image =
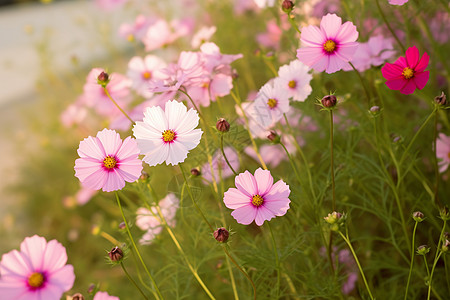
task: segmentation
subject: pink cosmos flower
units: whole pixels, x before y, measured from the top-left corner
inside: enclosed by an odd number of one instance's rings
[[[273,184],[273,178],[270,171],[259,168],[255,172],[254,177],[248,170],[235,177],[235,184],[237,188],[230,188],[224,195],[224,202],[226,207],[234,210],[231,214],[239,224],[247,225],[255,221],[256,225],[261,226],[266,220],[268,221],[277,216],[284,216],[289,208],[290,199],[289,201],[290,190],[288,185],[284,181],[280,180]]]
[[[212,175],[211,170],[211,165],[207,162],[201,167],[201,171],[202,177],[206,180],[211,182],[213,176],[217,183],[221,177],[221,179],[227,178],[233,175],[233,173],[226,162],[220,150],[218,150],[213,156],[212,161],[213,171]],[[240,163],[239,162],[239,158],[235,150],[231,147],[225,147],[224,152],[229,162],[235,171],[238,171]],[[220,177],[219,174],[219,169],[220,171]]]
[[[81,124],[85,119],[87,115],[87,111],[86,107],[82,104],[82,99],[80,102],[80,100],[70,105],[62,112],[60,116],[60,120],[64,127],[69,128],[77,124]]]
[[[258,7],[262,8],[269,7],[273,7],[275,3],[275,0],[253,0]]]
[[[95,0],[94,3],[101,9],[105,11],[112,11],[117,9],[123,6],[128,0]]]
[[[309,96],[312,91],[310,84],[311,79],[312,81],[312,76],[309,72],[310,68],[298,60],[294,60],[289,63],[289,65],[284,65],[280,67],[278,72],[278,76],[275,80],[275,84],[284,87],[288,93],[288,97],[293,99],[295,101],[304,101]]]
[[[382,67],[381,71],[384,78],[387,79],[386,84],[390,89],[399,91],[404,94],[412,94],[416,88],[420,90],[424,88],[429,79],[429,71],[424,71],[429,62],[429,56],[425,51],[421,58],[420,58],[418,49],[414,46],[407,49],[405,57],[399,57],[393,64],[387,63]]]
[[[214,26],[210,26],[212,27],[202,27],[193,37],[191,43],[192,48],[196,49],[196,48],[200,47],[203,43],[208,42],[212,36],[216,31],[217,28]]]
[[[160,70],[166,67],[166,63],[158,57],[153,55],[148,55],[143,58],[136,56],[130,59],[128,66],[127,76],[132,82],[132,88],[145,98],[150,98],[153,94],[149,88],[149,81],[152,79],[162,79],[164,76]]]
[[[319,29],[317,26],[310,25],[301,29],[301,40],[303,47],[297,50],[297,58],[302,62],[319,72],[325,71],[329,74],[338,71],[351,59],[357,48],[358,44],[356,40],[358,37],[358,32],[352,22],[347,22],[343,24],[341,18],[334,14],[328,14],[322,18]]]
[[[74,270],[72,265],[66,265],[67,259],[66,249],[56,240],[52,240],[47,243],[45,238],[34,235],[35,236],[25,238],[20,247],[20,251],[13,250],[3,255],[0,264],[0,299],[43,300],[53,300],[60,299],[64,292],[72,288],[75,278]]]
[[[103,191],[108,192],[122,189],[125,185],[125,182],[132,182],[138,179],[141,174],[142,168],[142,162],[138,159],[139,151],[136,141],[129,136],[122,142],[120,135],[113,130],[105,129],[97,133],[96,137],[91,136],[81,141],[77,151],[80,157],[75,162],[75,175],[81,182],[86,187],[96,190],[102,189]]]
[[[199,144],[203,131],[200,129],[194,129],[198,126],[199,120],[198,113],[193,109],[187,110],[186,106],[182,103],[173,100],[167,102],[164,110],[159,106],[148,107],[144,113],[144,118],[142,122],[137,121],[133,128],[134,137],[136,137],[140,153],[146,155],[143,159],[146,163],[152,166],[166,162],[166,165],[175,165],[185,160],[189,151],[195,148]]]
[[[277,24],[276,20],[271,20],[267,22],[266,27],[266,31],[267,32],[258,34],[256,37],[257,42],[263,46],[271,49],[278,50],[280,46],[280,41],[283,31]]]
[[[274,81],[270,81],[262,87],[258,93],[257,97],[254,102],[253,110],[249,113],[255,121],[264,127],[271,127],[283,117],[283,114],[289,112],[289,100],[287,92],[285,88]]]
[[[178,20],[174,20],[169,24],[166,20],[162,19],[157,19],[147,27],[147,29],[141,40],[145,46],[146,51],[151,51],[160,48],[173,42],[180,37],[186,35],[191,31],[192,27],[192,23],[190,19]]]
[[[119,297],[111,296],[106,292],[102,292],[100,291],[96,293],[93,299],[94,300],[120,300]]]
[[[146,17],[142,15],[138,15],[135,20],[133,24],[124,23],[120,25],[118,32],[119,36],[129,41],[133,41],[136,39],[141,40],[145,34],[148,28],[151,24],[155,22],[155,19]]]
[[[398,5],[400,6],[408,2],[410,0],[389,0],[389,4],[394,5]]]
[[[450,163],[450,136],[448,136],[442,133],[440,133],[438,138],[436,142],[436,156],[439,160],[440,158],[439,165],[439,172],[443,173],[447,170]]]

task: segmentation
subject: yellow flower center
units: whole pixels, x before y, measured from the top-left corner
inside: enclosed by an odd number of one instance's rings
[[[252,197],[252,204],[257,207],[261,206],[263,204],[264,200],[261,196],[257,194]]]
[[[152,76],[151,72],[147,71],[146,71],[142,73],[142,77],[146,80],[150,79]]]
[[[33,288],[38,288],[42,286],[44,282],[44,278],[43,274],[38,272],[34,272],[29,276],[28,281],[29,286]]]
[[[292,80],[288,83],[289,88],[295,88],[297,85],[296,81]]]
[[[133,42],[135,39],[135,38],[133,34],[129,34],[128,36],[127,34],[127,39],[129,42]]]
[[[402,74],[403,75],[405,79],[412,79],[410,78],[414,77],[414,70],[410,69],[412,68],[407,67],[403,69]]]
[[[336,43],[332,40],[327,40],[323,45],[324,50],[329,53],[331,53],[335,51],[336,49]]]
[[[176,133],[172,130],[168,129],[170,130],[165,130],[162,134],[164,142],[172,142],[176,137]]]
[[[278,101],[276,99],[272,98],[270,98],[267,103],[270,108],[275,108],[277,105]]]
[[[104,160],[103,163],[104,167],[108,169],[112,169],[116,167],[117,162],[115,158],[111,156],[107,156]]]

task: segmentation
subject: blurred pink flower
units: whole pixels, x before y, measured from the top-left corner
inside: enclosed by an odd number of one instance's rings
[[[13,250],[3,255],[0,264],[0,299],[53,300],[59,300],[65,292],[72,288],[75,278],[74,270],[72,265],[66,265],[67,259],[66,249],[56,240],[52,240],[47,243],[45,238],[34,235],[35,236],[25,238],[20,247],[20,251]]]
[[[276,21],[275,20],[271,20],[266,23],[266,32],[258,34],[257,33],[256,39],[258,43],[267,48],[278,50],[280,46],[280,42],[281,36],[283,32],[281,28],[278,26]]]
[[[420,90],[424,88],[429,79],[429,71],[424,71],[429,62],[429,56],[425,51],[421,58],[420,58],[418,49],[414,46],[407,49],[406,52],[405,57],[399,57],[393,64],[387,63],[382,67],[381,71],[384,78],[387,79],[386,84],[391,90],[398,90],[404,94],[412,94],[416,88]]]
[[[101,9],[105,11],[112,11],[117,9],[123,6],[128,0],[94,0],[94,3]]]
[[[87,203],[97,192],[97,190],[86,187],[82,185],[81,186],[81,187],[77,193],[75,195],[76,202],[80,205],[83,205]]]
[[[108,192],[122,189],[125,185],[125,182],[132,182],[138,179],[141,174],[142,168],[142,162],[138,159],[139,151],[136,141],[129,136],[122,142],[120,135],[113,130],[105,129],[97,133],[96,137],[91,136],[81,141],[77,151],[80,156],[75,162],[75,175],[81,182],[86,187],[96,190],[102,189],[103,191]]]
[[[132,84],[132,88],[139,94],[146,98],[150,98],[153,94],[150,90],[149,81],[153,79],[162,79],[164,76],[160,70],[166,67],[166,63],[158,57],[153,55],[148,55],[143,58],[136,56],[130,59],[128,66],[127,76],[131,80]]]
[[[98,75],[105,70],[98,68],[94,68],[89,73],[85,84],[83,88],[84,92],[82,96],[85,104],[89,107],[93,107],[99,115],[105,116],[109,117],[120,112],[111,100],[107,96],[102,86],[97,81]],[[124,111],[131,100],[131,95],[130,91],[131,81],[121,74],[113,73],[109,75],[110,80],[106,88],[111,96]]]
[[[145,51],[151,51],[162,47],[172,43],[180,37],[187,35],[192,31],[193,26],[193,22],[191,18],[187,18],[182,20],[174,20],[169,23],[163,19],[156,19],[150,24],[148,26],[145,33],[142,37],[141,40],[145,46]]]
[[[394,5],[398,5],[400,6],[408,2],[410,0],[388,0],[389,2],[389,4]]]
[[[70,105],[61,113],[60,118],[61,122],[64,127],[69,128],[75,125],[81,124],[85,119],[87,115],[87,111],[86,107],[82,104],[83,101],[78,100]]]
[[[269,7],[273,7],[275,3],[275,0],[253,0],[258,7],[262,8]]]
[[[325,71],[329,74],[340,70],[351,59],[357,48],[358,43],[354,41],[358,38],[358,32],[352,22],[347,22],[343,24],[341,18],[334,14],[328,14],[322,18],[319,29],[317,26],[310,25],[301,29],[301,40],[303,47],[297,50],[297,58],[302,62],[319,72]]]
[[[208,27],[204,26],[194,35],[191,41],[191,47],[195,49],[199,47],[204,43],[209,41],[212,36],[216,31],[217,28],[214,26]]]
[[[144,118],[142,122],[137,121],[133,128],[134,135],[137,139],[138,146],[141,154],[146,155],[143,159],[146,163],[152,166],[166,162],[166,165],[176,165],[185,160],[189,151],[195,148],[200,142],[201,137],[203,133],[201,129],[194,129],[198,126],[199,120],[198,113],[193,109],[187,110],[186,106],[182,103],[173,100],[166,102],[164,111],[160,106],[148,107],[144,113]]]
[[[325,13],[336,13],[339,11],[340,5],[340,0],[316,0],[314,4],[313,5],[312,16],[318,18],[322,17]]]
[[[439,172],[443,173],[447,170],[450,163],[450,136],[448,136],[442,133],[440,133],[438,138],[436,142],[436,156],[439,160],[440,158],[439,165]]]
[[[132,41],[136,39],[141,40],[145,34],[148,28],[151,24],[155,22],[155,18],[149,18],[142,15],[138,15],[135,20],[133,24],[124,23],[119,27],[119,31],[118,32],[119,36],[130,41]]]
[[[96,293],[93,299],[94,300],[120,300],[119,297],[111,296],[106,292],[102,292],[100,291]]]
[[[280,67],[278,72],[278,76],[275,80],[275,84],[277,84],[284,88],[288,93],[288,97],[295,101],[304,101],[311,94],[312,90],[310,83],[312,76],[309,72],[310,68],[298,60],[294,60],[289,63],[289,65],[284,65]]]
[[[442,44],[444,44],[448,42],[450,38],[450,14],[446,11],[438,11],[434,17],[432,17],[429,23],[430,30],[433,36],[436,41]]]
[[[288,112],[290,107],[289,104],[289,100],[287,90],[284,86],[282,86],[277,82],[272,80],[262,86],[258,93],[257,97],[254,102],[253,109],[249,113],[253,119],[263,127],[271,127],[283,117],[283,114]]]
[[[289,208],[290,199],[289,201],[290,190],[288,185],[281,180],[273,184],[273,178],[268,170],[263,170],[259,167],[255,172],[254,177],[248,170],[235,177],[235,184],[237,188],[230,188],[224,195],[224,202],[226,207],[234,210],[231,214],[236,220],[240,224],[248,225],[254,221],[260,227],[266,220],[268,221],[277,216],[284,216]]]
[[[216,182],[221,181],[218,179],[225,179],[233,175],[232,171],[229,167],[222,155],[221,150],[218,150],[213,156],[212,160],[212,164],[213,168],[214,178]],[[235,171],[238,171],[240,165],[238,156],[235,150],[231,147],[225,147],[224,150],[226,156],[229,162]],[[209,163],[205,163],[201,168],[201,173],[203,178],[211,182],[212,178],[211,167]],[[219,169],[220,173],[221,177],[219,177]]]

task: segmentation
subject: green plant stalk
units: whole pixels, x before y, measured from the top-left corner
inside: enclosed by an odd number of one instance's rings
[[[129,121],[130,119],[131,124],[135,123],[134,122],[129,116],[117,103],[111,96],[106,87],[106,85],[103,89],[108,98],[113,102],[113,103],[121,112]]]
[[[439,253],[435,259],[433,264],[431,272],[429,278],[429,282],[428,291],[427,300],[430,300],[432,287],[432,280],[436,265],[443,252],[438,248],[436,253]]]
[[[144,299],[148,299],[148,298],[140,288],[137,284],[132,278],[127,271],[123,263],[124,262],[120,262],[120,264],[123,270],[127,277],[139,291],[143,297]]]
[[[338,232],[347,244],[349,247],[356,262],[358,267],[364,283],[367,290],[371,299],[373,300],[374,298],[372,294],[365,276],[359,261],[357,256],[349,240],[348,236],[347,227],[346,228],[346,236],[343,235],[341,231],[338,231]]]
[[[190,270],[209,298],[214,300],[215,298],[206,286],[198,274],[198,273],[191,264],[188,259],[185,253],[170,227],[167,223],[165,219],[159,206],[160,205],[156,205],[156,208],[159,216],[163,224],[167,230],[173,241],[180,253],[183,257]]]
[[[415,240],[415,236],[417,227],[419,222],[417,221],[416,220],[415,225],[413,231],[412,241],[411,252],[411,256],[410,267],[408,277],[405,294],[404,299],[406,300],[408,294],[410,281],[413,267],[414,259]]]
[[[287,15],[289,21],[292,27],[300,34],[301,34],[301,33],[300,29],[299,29],[297,24],[295,23],[294,18],[291,14],[291,13],[290,11]]]
[[[156,299],[164,299],[158,288],[155,280],[149,271],[143,260],[141,255],[136,245],[129,228],[128,223],[124,214],[120,201],[117,191],[116,190],[115,194],[117,202],[125,224],[127,233],[135,251],[144,269],[152,282],[154,288],[156,292],[154,295]]]
[[[278,300],[280,290],[281,274],[279,257],[277,249],[274,235],[271,227],[270,222],[267,222],[270,232],[272,242],[274,253],[277,271],[277,275],[276,294]]]
[[[433,134],[433,140],[434,160],[435,177],[434,196],[434,200],[435,206],[439,204],[438,192],[439,194],[439,180],[440,180],[438,164],[437,153],[437,130],[438,118],[438,114],[436,111],[435,118]]]
[[[406,50],[402,43],[401,43],[399,39],[395,33],[393,29],[390,25],[390,24],[387,20],[383,12],[379,3],[379,0],[376,0],[377,7],[382,18],[384,22],[395,39],[402,50],[404,52],[406,52]]]
[[[291,155],[290,154],[284,144],[280,141],[279,143],[282,147],[286,153],[287,155],[293,170],[300,184],[302,184],[302,181],[294,162]]]
[[[220,136],[220,149],[223,156],[227,164],[231,170],[234,174],[236,177],[238,174],[231,165],[228,159],[225,154],[223,144],[223,133],[221,133]]]
[[[334,130],[333,129],[333,111],[329,109],[330,115],[330,150],[331,170],[332,190],[332,211],[336,211],[336,202],[335,187],[335,183],[334,164],[334,159],[333,134]]]
[[[371,97],[369,92],[360,73],[354,66],[350,61],[349,63],[350,65],[353,69],[357,75],[362,85],[366,95],[369,107],[370,107],[370,105]]]

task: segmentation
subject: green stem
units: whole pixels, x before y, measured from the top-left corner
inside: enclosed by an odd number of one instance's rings
[[[390,23],[386,18],[383,12],[379,3],[379,0],[376,0],[376,3],[381,16],[384,22],[395,39],[402,50],[404,52],[406,52],[406,50],[402,43],[401,43],[399,39],[395,33],[393,29],[390,25]]]
[[[366,95],[368,102],[369,108],[370,106],[370,101],[371,97],[369,92],[360,73],[354,66],[350,61],[349,63],[350,65],[353,69],[357,75],[359,79],[360,80]]]
[[[270,222],[267,222],[270,232],[272,242],[274,253],[276,263],[277,273],[276,295],[277,300],[279,297],[280,288],[281,276],[280,264],[278,252],[276,245],[275,238],[271,227]]]
[[[284,144],[280,141],[279,143],[282,147],[286,153],[291,164],[293,170],[296,176],[299,183],[302,183],[302,181],[294,162],[290,154]]]
[[[342,232],[338,231],[338,232],[347,244],[348,245],[358,267],[361,275],[363,279],[365,286],[368,292],[371,299],[373,300],[374,298],[372,294],[365,276],[359,261],[357,256],[350,242],[348,237],[347,228],[346,229],[346,236],[343,235]]]
[[[227,164],[231,170],[234,174],[236,177],[238,174],[231,165],[228,159],[225,154],[223,144],[223,133],[221,133],[220,142],[220,148],[223,156]]]
[[[405,295],[404,299],[406,300],[407,298],[409,287],[412,272],[414,260],[415,239],[416,230],[419,222],[417,221],[416,220],[415,225],[413,230],[412,243],[411,252],[411,256],[410,267],[408,277],[406,288]]]
[[[116,199],[126,227],[127,233],[135,251],[144,269],[152,282],[154,288],[156,292],[155,297],[157,299],[164,299],[160,292],[158,288],[155,280],[149,271],[143,260],[141,255],[136,245],[129,228],[128,223],[124,214],[117,191],[115,193]]]
[[[436,111],[435,118],[433,136],[433,140],[434,160],[435,178],[434,197],[434,201],[435,205],[439,204],[438,192],[439,190],[439,180],[440,180],[438,164],[437,155],[437,146],[436,148],[437,140],[437,130],[438,118],[438,114]]]
[[[335,183],[334,164],[334,156],[333,137],[333,112],[334,111],[330,110],[330,149],[331,165],[331,169],[332,189],[332,211],[336,211],[336,202],[335,187]]]
[[[301,33],[300,29],[299,29],[297,24],[295,23],[294,18],[291,14],[291,13],[290,11],[287,15],[289,21],[292,26],[300,35]]]
[[[139,287],[137,284],[132,278],[127,271],[124,265],[123,266],[123,262],[120,262],[120,264],[123,270],[127,277],[139,291],[143,297],[144,299],[148,299],[148,298],[144,293]]]
[[[438,248],[436,253],[440,252],[438,253],[440,254],[436,257],[434,262],[432,268],[429,279],[428,293],[427,300],[429,300],[431,296],[432,284],[432,280],[434,272],[437,262],[441,256],[443,252]]]
[[[107,86],[103,87],[104,91],[106,95],[113,103],[124,115],[133,125],[134,122],[129,116],[117,103],[111,96],[106,87]]]

